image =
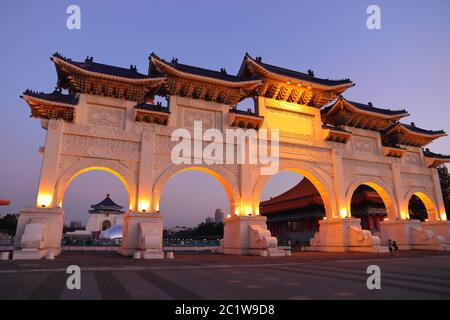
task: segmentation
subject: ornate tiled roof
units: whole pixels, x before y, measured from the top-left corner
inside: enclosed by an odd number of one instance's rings
[[[406,110],[393,110],[374,107],[372,103],[364,104],[348,100],[341,96],[339,96],[337,100],[332,104],[322,109],[321,112],[322,121],[326,124],[337,126],[346,126],[359,128],[381,132],[402,118],[409,115]]]
[[[52,93],[48,93],[33,91],[28,89],[23,92],[23,93],[21,97],[26,96],[32,97],[36,98],[53,102],[57,102],[67,104],[73,105],[77,105],[79,100],[79,96],[76,94],[63,94],[61,90],[57,89],[55,89]]]
[[[408,124],[397,122],[380,133],[381,135],[383,143],[387,145],[396,144],[407,145],[419,147],[423,147],[431,142],[436,139],[448,135],[442,130],[430,130],[424,129],[417,127],[414,123]]]
[[[228,74],[224,68],[219,71],[213,70],[179,63],[177,58],[174,58],[169,62],[161,58],[152,52],[149,58],[151,62],[153,58],[154,59],[167,65],[181,72],[199,76],[209,78],[213,78],[219,80],[231,82],[244,82],[248,81],[259,80],[259,77],[241,77],[234,75]],[[149,72],[150,75],[159,76],[164,75],[157,68],[154,64],[150,63]]]
[[[107,194],[105,199],[98,203],[94,205],[91,205],[92,210],[89,210],[89,213],[93,214],[98,213],[110,212],[113,213],[122,213],[124,212],[120,210],[124,207],[120,206],[113,201],[110,197],[110,194]]]
[[[136,66],[131,65],[129,68],[120,67],[94,62],[93,57],[88,57],[83,61],[75,61],[60,54],[55,52],[52,57],[56,57],[61,59],[75,66],[87,71],[109,75],[133,79],[145,79],[150,77],[138,72]]]
[[[322,109],[321,112],[322,114],[326,114],[331,111],[339,100],[344,101],[355,108],[362,111],[366,111],[372,113],[376,113],[381,115],[390,116],[406,116],[409,114],[408,113],[405,109],[395,110],[388,109],[376,107],[370,102],[366,104],[361,103],[352,101],[346,99],[342,96],[339,96],[338,100],[334,103],[333,104]]]
[[[430,130],[417,127],[413,121],[411,124],[399,123],[396,125],[400,125],[406,128],[411,131],[418,133],[432,136],[439,135],[446,135],[445,131],[443,130]]]
[[[436,158],[434,159],[450,160],[450,155],[446,155],[432,152],[429,148],[425,148],[424,150],[423,148],[423,153],[425,157]]]
[[[248,74],[251,74],[246,65],[248,61],[250,61],[260,66],[264,69],[270,72],[290,78],[319,84],[326,86],[334,86],[347,84],[349,85],[353,85],[353,82],[349,79],[334,80],[319,78],[314,76],[314,72],[310,70],[306,73],[284,68],[277,66],[265,63],[263,63],[261,57],[254,59],[247,53],[246,53],[240,69],[238,75],[239,76],[248,76]]]

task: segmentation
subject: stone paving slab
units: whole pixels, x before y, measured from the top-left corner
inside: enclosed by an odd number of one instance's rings
[[[326,299],[450,299],[450,254],[443,252],[399,252],[395,258],[388,254],[330,253],[301,252],[295,253],[290,257],[272,258],[241,256],[231,256],[216,254],[176,254],[174,260],[135,260],[112,253],[64,253],[52,261],[43,260],[35,261],[0,261],[0,299],[112,299],[116,300],[137,299],[177,300],[230,299],[248,300],[253,299],[272,299],[295,300]],[[366,268],[373,264],[380,266],[382,273],[382,290],[368,290],[366,284],[367,277]],[[66,286],[67,277],[66,268],[75,264],[81,267],[81,290],[68,290]]]

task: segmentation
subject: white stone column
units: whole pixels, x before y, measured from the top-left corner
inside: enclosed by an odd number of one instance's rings
[[[397,204],[396,208],[396,212],[388,212],[388,216],[389,220],[393,220],[404,219],[408,218],[408,202],[405,208],[405,200],[403,197],[404,191],[401,182],[401,176],[399,162],[400,160],[394,159],[391,165],[392,176],[393,180],[393,186],[396,203]],[[391,206],[394,207],[396,206]]]
[[[434,217],[428,217],[430,221],[443,220],[447,219],[446,218],[446,214],[442,191],[440,183],[440,181],[437,169],[433,168],[431,170],[434,189],[434,196],[435,202],[436,212]]]
[[[252,184],[251,165],[245,164],[240,164],[240,174],[239,179],[240,183],[240,192],[241,194],[239,208],[239,215],[255,215],[257,208],[252,207],[254,206],[252,187],[254,185]]]
[[[46,139],[41,168],[38,190],[36,201],[36,207],[54,207],[58,206],[55,194],[55,190],[57,175],[58,161],[62,140],[64,122],[61,120],[48,120]]]
[[[141,212],[157,211],[160,208],[154,208],[152,199],[153,177],[154,155],[155,135],[153,131],[144,131],[142,135],[141,144],[141,150],[138,181],[137,195],[136,208],[132,209]]]
[[[350,203],[346,203],[345,184],[343,162],[342,156],[338,152],[338,151],[334,149],[332,150],[333,168],[333,186],[335,198],[335,203],[332,204],[333,212],[327,214],[327,219],[351,217],[350,207]]]

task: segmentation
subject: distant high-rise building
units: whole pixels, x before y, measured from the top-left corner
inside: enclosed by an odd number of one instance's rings
[[[214,223],[214,218],[212,217],[208,217],[205,219],[205,223]]]
[[[225,214],[224,214],[223,210],[218,208],[218,209],[215,210],[215,213],[214,217],[215,223],[222,223],[224,222],[224,218]]]

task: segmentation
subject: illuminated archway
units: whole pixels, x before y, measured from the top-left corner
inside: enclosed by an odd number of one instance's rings
[[[369,179],[365,178],[361,178],[354,181],[348,188],[346,194],[346,209],[351,217],[351,201],[354,193],[357,188],[361,185],[365,185],[371,188],[376,191],[383,201],[386,209],[388,219],[395,220],[398,216],[397,203],[396,205],[395,196],[393,190],[379,178],[375,177]]]
[[[413,219],[414,215],[410,215],[410,208],[411,200],[416,196],[420,202],[424,207],[426,212],[425,211],[425,216],[422,220],[424,221],[429,219],[431,220],[435,220],[439,219],[438,212],[434,203],[431,196],[429,196],[425,190],[419,189],[411,189],[406,195],[405,199],[405,203],[407,203],[408,207],[408,217]]]
[[[290,171],[281,171],[269,179],[264,187],[264,193],[276,182],[275,177],[282,178],[286,181],[288,177],[286,173],[292,173],[299,178],[294,185],[286,187],[283,193],[277,190],[278,194],[268,199],[260,199],[260,215],[267,217],[267,226],[273,236],[277,237],[279,243],[289,243],[295,245],[303,245],[313,238],[315,233],[319,231],[319,221],[325,217],[325,211],[324,202],[315,186],[305,177]]]
[[[365,184],[361,184],[354,192],[350,204],[350,212],[352,217],[359,218],[362,229],[369,230],[373,234],[381,231],[380,228],[380,222],[387,218],[387,213],[386,207],[383,200],[375,189]]]
[[[99,165],[90,161],[82,161],[73,164],[65,171],[58,178],[56,186],[55,198],[54,201],[56,201],[55,206],[59,207],[63,207],[63,201],[65,192],[67,188],[74,179],[84,173],[95,170],[108,172],[117,177],[123,183],[128,195],[128,206],[129,210],[133,210],[135,208],[136,198],[136,185],[133,178],[128,173],[125,169],[113,162],[109,163],[107,162],[103,165]]]
[[[205,173],[216,179],[223,187],[227,195],[229,203],[230,212],[235,212],[236,205],[239,201],[239,189],[236,181],[225,169],[219,166],[209,166],[171,165],[161,173],[154,186],[153,191],[153,196],[152,207],[157,213],[160,208],[160,202],[161,194],[165,185],[169,179],[178,173],[186,171],[197,171]]]
[[[327,182],[316,169],[310,168],[305,169],[296,167],[282,167],[279,171],[286,171],[296,173],[301,176],[302,176],[311,182],[317,190],[321,197],[324,205],[325,211],[325,216],[331,219],[336,215],[335,211],[333,207],[334,200],[332,195],[331,182]],[[259,210],[261,195],[263,191],[266,184],[272,176],[266,176],[260,176],[257,181],[253,190],[253,206],[259,215]]]

